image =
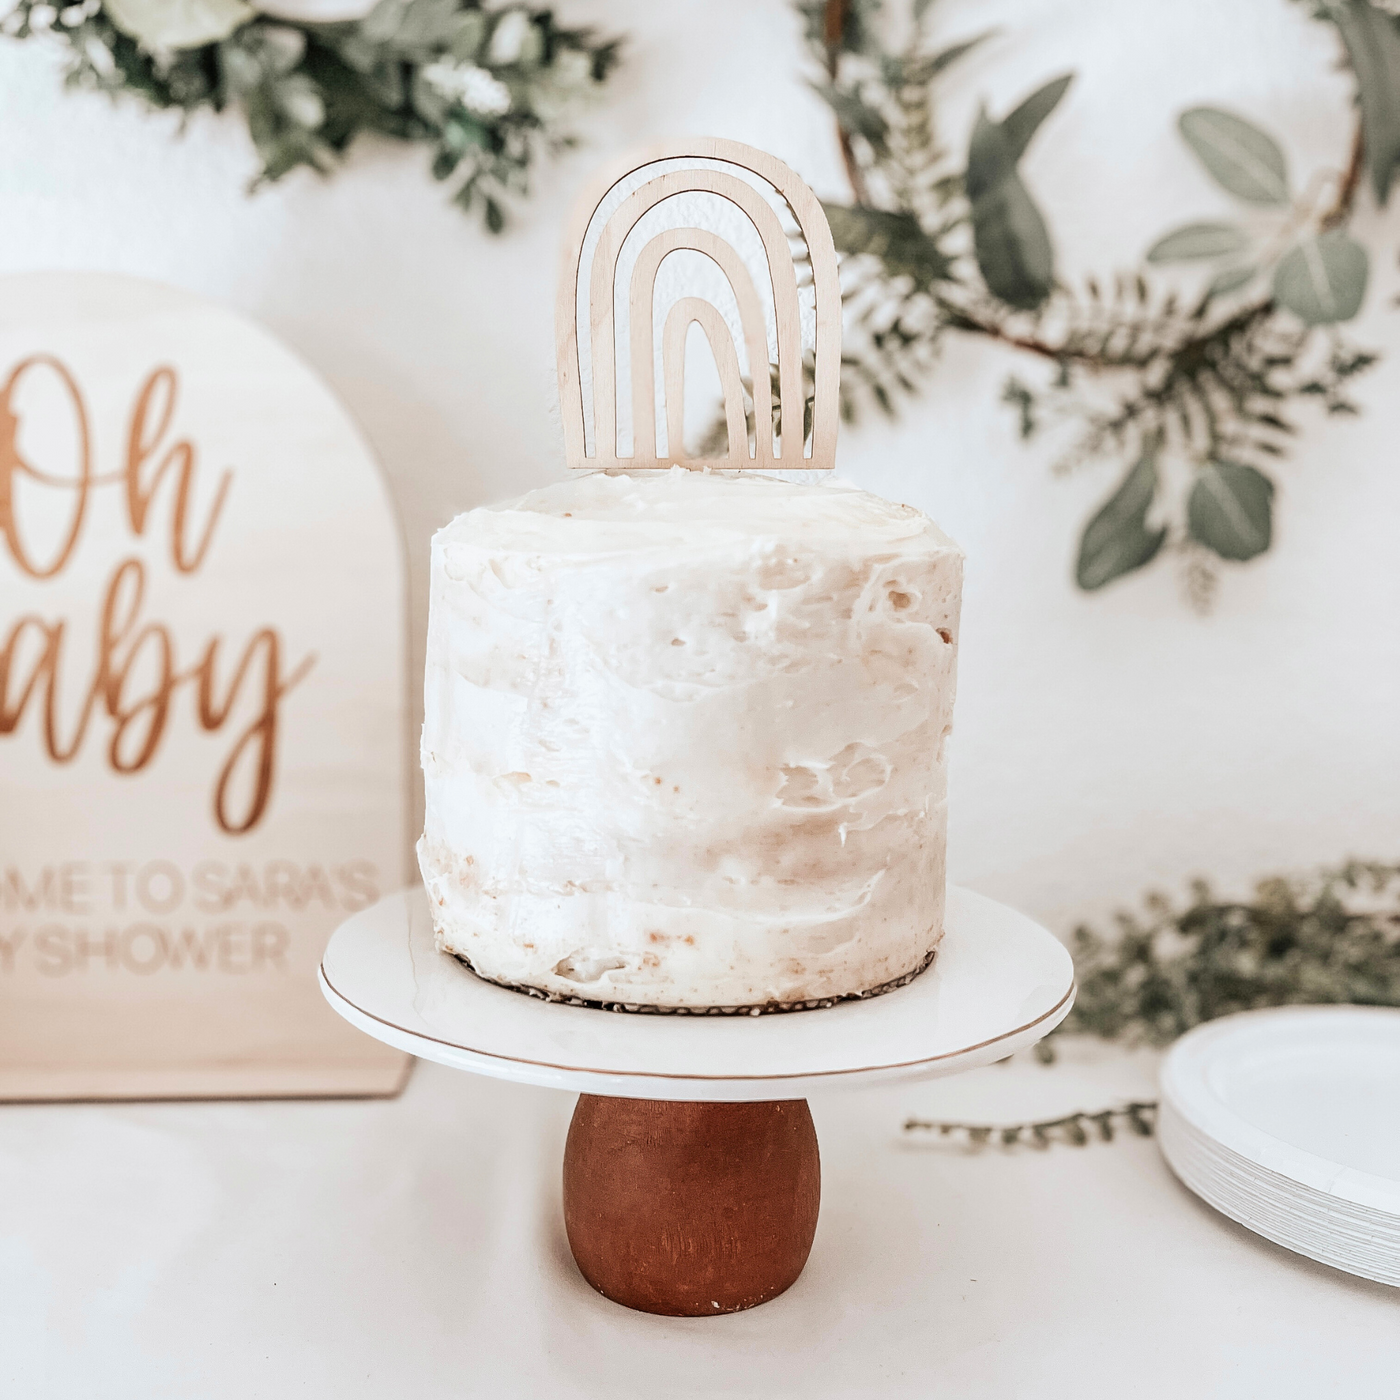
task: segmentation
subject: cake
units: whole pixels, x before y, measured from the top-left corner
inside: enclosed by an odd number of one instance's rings
[[[928,517],[837,480],[807,485],[755,474],[676,469],[584,475],[461,515],[433,538],[422,752],[427,814],[418,852],[439,946],[487,979],[544,996],[626,1009],[756,1011],[812,1007],[901,985],[930,964],[943,931],[946,827],[946,742],[951,728],[963,556]]]

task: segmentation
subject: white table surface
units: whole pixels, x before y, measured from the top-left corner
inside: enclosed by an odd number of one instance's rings
[[[754,1311],[714,1319],[670,1320],[631,1313],[592,1293],[573,1268],[560,1215],[560,1159],[573,1096],[420,1065],[398,1101],[29,1106],[0,1108],[0,1394],[20,1400],[257,1400],[261,1397],[446,1397],[817,1396],[1018,1397],[1317,1397],[1394,1400],[1400,1381],[1400,1291],[1354,1279],[1259,1240],[1197,1201],[1169,1175],[1153,1140],[981,1153],[903,1138],[898,1127],[908,1113],[1003,1120],[1091,1107],[1150,1088],[1150,1062],[1093,1048],[1048,1071],[1030,1062],[984,1068],[958,1079],[812,1098],[822,1152],[823,1210],[809,1267],[788,1294]]]

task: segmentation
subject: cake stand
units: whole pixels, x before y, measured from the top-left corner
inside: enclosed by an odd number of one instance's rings
[[[755,1306],[782,1293],[802,1272],[814,1237],[821,1188],[817,1142],[806,1094],[956,1074],[1003,1058],[1040,1040],[1067,1015],[1074,997],[1073,967],[1067,949],[1032,920],[985,897],[950,886],[943,941],[932,967],[904,988],[815,1010],[759,1015],[628,1014],[541,1000],[485,982],[435,948],[426,895],[419,889],[400,892],[346,921],[330,939],[318,976],[329,1004],[350,1023],[383,1042],[454,1069],[579,1093],[562,1163],[565,1224],[575,1260],[587,1281],[605,1296],[637,1310],[676,1316],[713,1315]]]

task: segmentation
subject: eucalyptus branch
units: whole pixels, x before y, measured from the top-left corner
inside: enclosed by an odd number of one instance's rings
[[[947,294],[937,299],[949,329],[984,336],[1011,348],[1059,363],[1070,359],[1091,370],[1123,368],[1123,361],[1105,353],[1071,341],[1052,342],[1028,333],[1018,333],[992,310],[959,303]],[[1323,232],[1341,227],[1350,219],[1364,169],[1364,135],[1359,116],[1352,135],[1349,159],[1332,204],[1318,219],[1318,229]],[[1252,305],[1232,313],[1223,325],[1212,326],[1183,338],[1175,353],[1184,363],[1196,358],[1241,316],[1255,320],[1277,310],[1272,296],[1257,299]],[[866,200],[851,182],[858,205]],[[1210,305],[1209,298],[1199,307],[1203,313]]]
[[[358,136],[372,134],[421,145],[431,153],[431,174],[453,184],[452,202],[479,215],[493,234],[506,226],[506,200],[529,193],[529,174],[539,158],[571,147],[568,117],[599,91],[620,59],[621,41],[558,25],[552,12],[515,6],[486,11],[479,0],[377,0],[359,20],[323,24],[259,12],[257,0],[205,0],[189,5],[162,0],[75,0],[60,9],[46,0],[20,0],[0,24],[0,33],[13,39],[58,41],[68,48],[68,85],[136,96],[155,109],[238,111],[243,117],[262,166],[251,187],[276,181],[303,165],[328,175]]]
[[[849,0],[825,0],[823,19],[823,41],[826,53],[827,74],[833,85],[837,81],[849,8]],[[868,194],[863,174],[856,156],[851,134],[837,121],[837,139],[846,175],[857,203],[868,204]]]
[[[1332,205],[1321,217],[1318,228],[1323,232],[1344,226],[1351,218],[1365,168],[1365,143],[1363,122],[1358,114],[1353,131],[1350,156]]]

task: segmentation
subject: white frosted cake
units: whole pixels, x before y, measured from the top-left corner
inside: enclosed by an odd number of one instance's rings
[[[486,978],[521,989],[615,1007],[699,1010],[796,1008],[888,989],[926,968],[942,935],[945,879],[945,746],[952,722],[962,554],[927,516],[837,481],[818,485],[675,468],[668,472],[586,475],[460,516],[433,539],[422,760],[427,820],[418,851],[440,946]]]

